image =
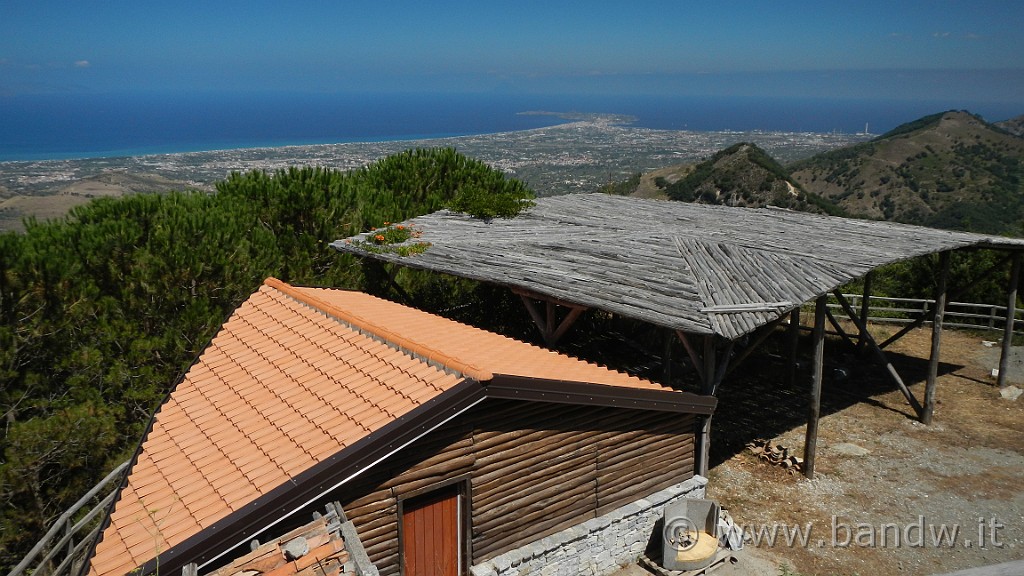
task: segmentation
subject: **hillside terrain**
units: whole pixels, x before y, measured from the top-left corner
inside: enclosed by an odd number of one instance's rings
[[[925,117],[899,127],[871,141],[820,154],[789,166],[793,179],[809,192],[831,200],[851,216],[891,220],[942,228],[991,233],[1020,233],[1024,217],[1024,141],[965,111],[950,111]]]
[[[32,195],[14,194],[0,186],[0,227],[0,231],[7,230],[24,231],[23,219],[32,217],[42,221],[60,218],[66,214],[73,208],[88,203],[92,198],[117,197],[138,193],[153,192],[159,193],[209,187],[196,185],[195,183],[173,180],[158,174],[140,173],[129,173],[123,170],[110,170],[74,181],[60,188],[53,194]]]
[[[1024,114],[1007,120],[995,123],[996,126],[1016,136],[1024,137]]]
[[[657,186],[664,189],[670,199],[681,201],[725,205],[736,207],[763,207],[769,205],[803,211],[823,212],[822,202],[817,203],[793,180],[782,166],[754,143],[741,142],[719,152],[707,160],[696,165],[690,172],[672,184],[666,179],[654,179]]]

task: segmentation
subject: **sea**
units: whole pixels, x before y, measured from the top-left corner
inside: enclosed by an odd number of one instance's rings
[[[940,101],[862,100],[808,98],[761,98],[748,96],[552,95],[489,93],[159,93],[125,92],[119,93],[0,95],[0,161],[40,160],[132,156],[245,148],[404,140],[486,134],[545,127],[569,121],[573,113],[626,115],[632,117],[631,126],[662,130],[881,133],[925,115],[952,109],[966,109],[994,122],[1024,113],[1011,104]],[[527,112],[548,112],[557,114],[523,114]]]

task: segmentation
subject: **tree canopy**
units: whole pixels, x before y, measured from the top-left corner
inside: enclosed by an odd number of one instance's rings
[[[322,168],[295,168],[274,172],[234,173],[217,185],[215,193],[181,192],[98,199],[56,222],[27,222],[25,234],[0,234],[0,406],[5,422],[0,441],[0,571],[8,571],[44,532],[49,523],[106,473],[132,454],[154,410],[230,313],[270,275],[295,284],[358,288],[378,293],[387,287],[385,274],[327,246],[333,240],[442,208],[471,189],[476,210],[506,216],[510,202],[521,208],[533,195],[519,182],[450,149],[408,150],[349,173]],[[421,283],[425,300],[453,292]]]

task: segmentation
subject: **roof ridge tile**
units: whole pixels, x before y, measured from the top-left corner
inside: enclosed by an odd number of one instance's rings
[[[457,372],[464,376],[480,381],[488,381],[493,379],[493,373],[448,355],[441,351],[414,341],[368,319],[329,303],[316,296],[273,277],[269,277],[264,282],[264,286],[271,288],[299,302],[350,325],[355,329],[383,341],[390,346],[411,354],[419,356],[448,370]]]

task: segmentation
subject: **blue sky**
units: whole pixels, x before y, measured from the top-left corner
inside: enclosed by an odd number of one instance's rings
[[[396,91],[651,94],[801,96],[916,99],[938,98],[1024,104],[1024,2],[978,0],[794,2],[573,1],[550,0],[425,2],[367,1],[281,2],[207,0],[203,2],[0,0],[0,95],[49,92],[188,91],[252,91],[337,92]]]

